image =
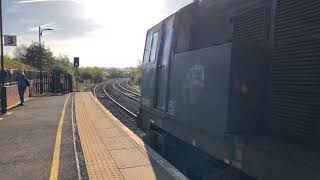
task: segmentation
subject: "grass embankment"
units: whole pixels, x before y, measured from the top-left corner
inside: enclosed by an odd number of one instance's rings
[[[104,71],[104,68],[94,67],[82,67],[80,68],[79,69],[79,81],[78,90],[81,91],[85,91],[96,84],[101,82],[107,79],[106,75]]]
[[[85,91],[89,88],[95,86],[95,84],[87,83],[79,83],[78,86],[78,90],[81,92]]]
[[[128,83],[131,88],[135,89],[140,91],[140,85],[142,73],[142,65],[140,61],[139,64],[137,67],[133,68],[133,69],[129,74],[129,81]]]
[[[15,69],[30,70],[37,70],[37,69],[33,67],[23,63],[21,61],[11,58],[9,58],[5,56],[4,61],[4,65],[5,69]]]
[[[140,91],[140,85],[132,84],[128,84],[131,89],[132,87],[132,89]]]

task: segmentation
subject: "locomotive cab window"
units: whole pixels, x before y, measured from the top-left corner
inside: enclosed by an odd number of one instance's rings
[[[156,59],[157,50],[159,37],[159,32],[157,32],[153,34],[152,39],[151,50],[150,55],[149,62],[154,62]]]
[[[150,33],[148,33],[146,39],[145,49],[144,52],[143,63],[147,63],[149,60],[150,56],[150,52],[152,40],[152,34]]]

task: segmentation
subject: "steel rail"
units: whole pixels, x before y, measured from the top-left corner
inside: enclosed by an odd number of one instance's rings
[[[109,83],[108,83],[103,86],[103,90],[106,96],[119,107],[131,116],[135,118],[137,118],[137,114],[134,113],[126,108],[110,96],[107,92],[105,88]]]
[[[131,90],[124,88],[125,87],[121,86],[121,83],[119,80],[119,87],[124,90],[139,97],[141,97],[141,95],[132,91],[129,91]]]
[[[93,95],[96,99],[97,98],[96,94],[96,90],[98,86],[103,85],[101,84],[105,83],[105,81],[100,83],[99,83],[94,87],[93,91]]]
[[[129,98],[134,100],[137,101],[141,102],[141,100],[137,98],[131,96],[122,91],[121,91],[117,88],[115,87],[115,83],[118,81],[114,81],[112,86],[113,86],[114,89],[120,93],[128,97]]]

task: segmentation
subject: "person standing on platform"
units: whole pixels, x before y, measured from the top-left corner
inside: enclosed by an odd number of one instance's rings
[[[26,87],[30,85],[28,80],[24,73],[25,72],[19,71],[18,70],[16,80],[18,83],[18,89],[20,100],[20,106],[23,106],[24,102],[24,95],[26,88]]]

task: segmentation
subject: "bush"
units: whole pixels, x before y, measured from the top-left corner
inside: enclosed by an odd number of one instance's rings
[[[5,69],[16,69],[31,70],[37,70],[37,69],[20,61],[20,60],[13,58],[8,57],[10,56],[4,56],[4,65]]]
[[[140,86],[141,79],[142,73],[142,66],[141,61],[139,61],[139,65],[132,70],[129,75],[129,84],[130,84],[134,86]]]
[[[101,82],[106,79],[106,76],[104,72],[104,69],[96,67],[87,67],[85,68],[79,68],[80,78],[81,81],[87,81],[91,83],[97,83]]]
[[[54,57],[54,61],[51,62],[49,67],[48,68],[51,73],[56,74],[68,74],[66,73],[72,74],[73,72],[73,67],[71,62],[70,64],[69,58],[66,56],[61,56],[61,55],[57,57]]]
[[[50,72],[54,74],[74,74],[74,70],[73,65],[70,61],[68,57],[61,55],[57,57],[53,56],[52,50],[42,45],[41,47],[38,43],[33,43],[29,46],[23,45],[17,47],[15,51],[15,55],[16,59],[12,59],[7,57],[6,63],[9,64],[6,68],[21,69],[40,69],[40,60],[42,60],[43,70]],[[80,82],[89,83],[98,83],[106,79],[105,70],[101,68],[95,67],[91,68],[90,67],[86,68],[79,68],[79,72],[78,79]],[[116,76],[119,73],[116,71]]]

